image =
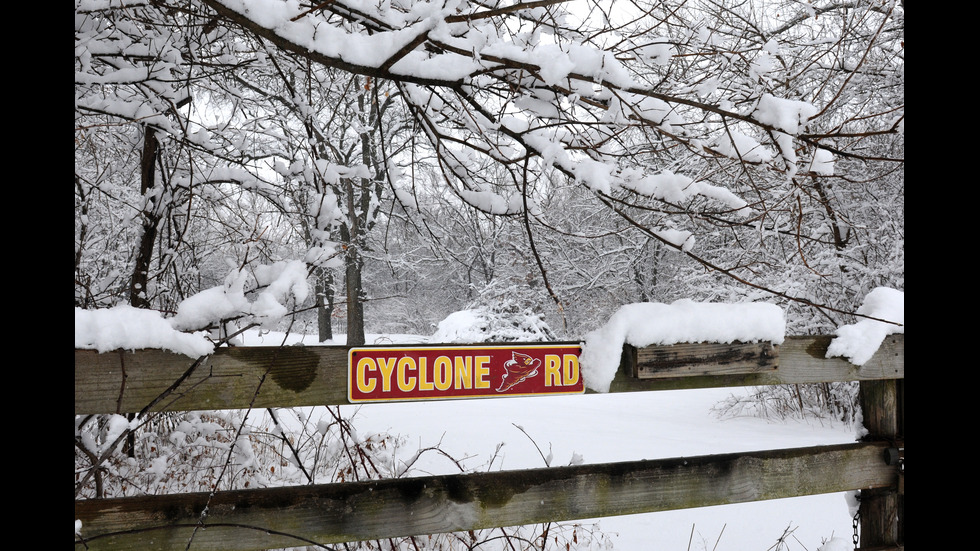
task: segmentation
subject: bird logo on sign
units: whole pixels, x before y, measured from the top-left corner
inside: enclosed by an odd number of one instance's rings
[[[512,351],[512,359],[504,362],[505,373],[502,378],[501,385],[495,390],[498,392],[505,392],[527,379],[536,375],[538,368],[541,364],[541,360],[528,355]]]

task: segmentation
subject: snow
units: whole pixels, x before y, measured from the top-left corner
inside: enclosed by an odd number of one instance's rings
[[[460,190],[459,193],[462,199],[472,206],[488,213],[495,214],[504,214],[513,213],[510,209],[510,204],[505,198],[491,191],[482,191]]]
[[[637,49],[637,54],[659,66],[665,66],[669,64],[673,56],[678,54],[677,48],[670,42],[670,37],[659,37],[651,39],[650,43]]]
[[[120,305],[109,309],[91,310],[75,309],[75,347],[103,352],[118,349],[161,348],[196,358],[211,353],[214,347],[202,331],[188,333],[183,331],[206,327],[212,322],[242,314],[249,314],[256,320],[268,323],[286,314],[285,302],[292,296],[300,303],[309,295],[305,269],[300,261],[257,267],[254,277],[262,289],[254,302],[249,302],[243,291],[247,273],[234,271],[223,286],[207,289],[182,301],[176,315],[166,320],[159,312]],[[638,303],[622,306],[603,326],[585,334],[580,361],[587,388],[606,393],[617,369],[622,345],[629,344],[638,347],[681,343],[716,342],[720,343],[769,341],[777,345],[784,341],[785,319],[782,310],[776,305],[764,303],[701,303],[683,298],[671,304]],[[857,312],[866,318],[839,328],[827,351],[827,357],[845,357],[857,366],[866,363],[889,334],[904,333],[904,292],[881,286],[870,292]],[[456,312],[438,325],[435,342],[479,341],[481,335],[471,333],[480,314],[476,309]]]
[[[653,175],[635,175],[630,171],[623,171],[623,180],[622,187],[641,194],[668,201],[677,204],[681,204],[686,202],[695,195],[699,195],[711,198],[733,209],[746,213],[750,212],[746,202],[726,188],[695,180],[685,175],[675,173],[669,169]]]
[[[730,389],[694,390],[408,403],[374,404],[367,407],[345,406],[359,434],[383,433],[405,438],[407,453],[433,445],[475,470],[520,469],[571,464],[625,461],[847,443],[854,442],[857,428],[826,420],[784,420],[779,422],[753,417],[720,418],[711,408],[734,392]],[[816,549],[836,551],[850,547],[853,493],[847,492],[592,520],[617,549],[673,550],[682,549],[767,549],[791,529],[785,549]],[[581,363],[588,388],[607,391],[624,342],[637,346],[686,342],[783,341],[785,325],[780,307],[765,303],[700,303],[685,299],[670,304],[644,303],[626,305],[584,338]],[[226,285],[186,299],[177,315],[168,319],[155,312],[123,306],[101,310],[76,310],[75,347],[107,351],[115,349],[163,348],[195,357],[212,352],[203,334],[179,332],[174,326],[192,327],[219,312],[226,314],[231,303],[253,314],[256,306],[239,293],[240,273]],[[880,287],[868,294],[858,313],[868,317],[839,329],[827,355],[843,355],[858,364],[875,352],[885,335],[904,331],[904,292]],[[266,299],[278,303],[303,292],[295,265],[268,266],[259,276]],[[413,466],[414,472],[444,474],[460,471],[441,454],[430,454]],[[474,320],[475,312],[462,312],[439,325],[440,339],[460,335]],[[369,337],[369,342],[426,342],[387,335]],[[247,336],[242,345],[269,344],[261,337]],[[284,342],[280,335],[269,337],[277,344]],[[112,425],[118,429],[125,420],[120,417]]]
[[[785,321],[783,313],[779,306],[763,303],[728,304],[718,303],[698,303],[685,298],[668,305],[660,303],[639,303],[622,306],[610,319],[606,325],[587,334],[583,346],[580,361],[587,388],[606,393],[619,365],[622,346],[628,344],[638,347],[683,343],[716,342],[720,343],[770,341],[777,345],[784,341]]]
[[[431,340],[438,343],[471,342],[478,342],[482,337],[478,328],[483,322],[480,309],[467,309],[452,313],[439,324],[436,331]]]
[[[833,538],[816,550],[818,551],[851,551],[854,547],[852,541],[844,538]]]
[[[397,59],[390,69],[393,74],[448,81],[460,81],[481,70],[480,58],[498,56],[540,66],[542,79],[549,84],[557,84],[571,72],[590,76],[599,81],[614,81],[625,87],[635,84],[625,69],[611,53],[576,44],[560,48],[552,44],[530,44],[489,40],[491,36],[478,27],[460,37],[454,32],[465,27],[452,28],[444,19],[454,14],[455,3],[445,6],[435,3],[419,2],[400,20],[387,21],[396,27],[414,19],[419,22],[395,30],[367,35],[343,30],[329,25],[318,25],[314,19],[296,16],[307,11],[299,2],[291,1],[272,3],[256,0],[220,0],[224,6],[299,46],[322,55],[365,67],[380,67],[391,59]],[[462,51],[474,52],[472,57],[452,54],[432,54],[415,50],[396,58],[396,54],[406,45],[423,35],[446,42]],[[385,16],[395,16],[389,10]]]
[[[177,330],[156,311],[135,308],[125,305],[120,305],[109,309],[89,310],[75,308],[75,349],[94,349],[100,352],[106,352],[118,349],[129,349],[157,348],[188,355],[196,358],[213,352],[213,344],[201,333],[189,334]]]
[[[832,153],[824,149],[818,149],[815,150],[810,166],[809,170],[814,173],[827,176],[832,176],[834,173],[834,157]]]
[[[887,335],[899,333],[904,334],[904,292],[879,286],[867,295],[857,313],[870,317],[849,325],[838,327],[835,338],[827,350],[827,357],[843,356],[856,365],[864,365],[873,355]]]
[[[731,158],[740,159],[750,163],[758,163],[770,161],[773,156],[771,151],[752,138],[735,131],[728,130],[723,134],[714,139],[710,145],[720,153]]]
[[[234,270],[227,277],[224,285],[207,289],[183,300],[178,306],[177,314],[171,320],[175,330],[197,329],[242,314],[251,315],[260,324],[273,324],[287,314],[286,304],[291,297],[300,304],[309,296],[308,275],[305,263],[300,261],[292,261],[256,266],[252,273]],[[246,285],[252,278],[260,289],[254,301],[250,302],[246,296]]]
[[[772,126],[789,134],[794,135],[798,134],[804,130],[810,118],[814,117],[818,112],[817,108],[811,104],[805,102],[780,98],[765,93],[760,99],[752,116],[758,121]]]

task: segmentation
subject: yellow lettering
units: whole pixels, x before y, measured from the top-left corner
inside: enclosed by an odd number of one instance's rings
[[[432,357],[418,357],[411,355],[388,357],[361,357],[357,359],[354,376],[355,390],[362,395],[385,392],[444,392],[454,390],[482,390],[492,388],[491,373],[491,355],[455,355],[445,351],[443,355]],[[580,366],[577,354],[545,354],[543,358],[543,380],[544,387],[568,387],[578,385],[581,381]]]
[[[452,384],[452,367],[451,360],[445,356],[438,356],[435,361],[433,368],[435,388],[440,391],[448,390]]]
[[[392,357],[393,358],[383,358],[381,361],[382,384],[383,392],[391,392],[391,384],[392,372],[394,371],[396,359]]]
[[[371,381],[366,379],[366,371],[375,371],[377,366],[373,359],[368,357],[359,359],[356,366],[357,378],[357,387],[359,391],[367,394],[373,392],[376,386],[376,382],[372,377]]]
[[[417,369],[413,359],[409,357],[403,357],[397,361],[398,382],[398,386],[401,391],[407,392],[412,391],[415,387],[416,378],[408,376],[407,371]]]
[[[490,362],[490,356],[477,356],[475,359],[476,364],[475,369],[475,388],[482,389],[490,387],[490,382],[486,379],[489,375],[489,368],[486,364]]]
[[[429,391],[433,390],[433,385],[430,378],[428,378],[427,365],[427,358],[421,357],[419,360],[419,391]]]
[[[564,385],[569,386],[576,385],[579,381],[579,364],[578,357],[573,354],[564,354],[563,359]]]
[[[550,354],[545,356],[545,386],[562,386],[562,383],[560,369],[561,358],[559,356]]]
[[[468,389],[472,389],[472,357],[468,356],[462,357],[458,356],[454,358],[455,374],[455,388],[460,389],[464,388]]]

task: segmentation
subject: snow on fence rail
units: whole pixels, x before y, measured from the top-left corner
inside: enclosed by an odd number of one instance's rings
[[[832,337],[789,337],[781,344],[687,344],[623,349],[620,368],[609,389],[614,392],[849,381],[860,381],[863,418],[868,437],[854,444],[578,466],[233,491],[75,500],[75,517],[85,527],[83,540],[76,537],[76,549],[184,549],[193,532],[193,549],[254,550],[448,532],[660,511],[861,489],[861,548],[898,549],[904,539],[904,334],[889,335],[872,359],[859,367],[839,358],[825,358]],[[348,347],[226,347],[198,360],[159,350],[100,352],[75,349],[75,415],[330,405],[348,404]],[[208,507],[207,523],[199,524],[203,508]]]

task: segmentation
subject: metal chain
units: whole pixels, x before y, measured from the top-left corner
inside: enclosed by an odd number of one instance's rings
[[[904,448],[894,449],[894,456],[886,455],[886,462],[890,465],[898,464],[900,476],[904,476],[904,458],[899,454],[899,450],[904,451]],[[852,520],[853,532],[852,538],[855,551],[859,549],[859,542],[860,508],[858,508]],[[857,497],[859,502],[861,497],[858,493]]]
[[[854,516],[852,520],[853,532],[852,541],[853,539],[854,549],[857,550],[859,546],[859,534],[860,514],[859,510]]]

